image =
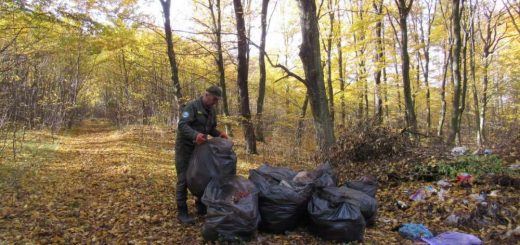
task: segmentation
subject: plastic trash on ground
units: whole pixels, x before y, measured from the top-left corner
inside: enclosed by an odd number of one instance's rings
[[[453,185],[449,182],[445,180],[438,180],[436,184],[440,187],[446,189],[452,186]]]
[[[461,156],[465,155],[468,151],[468,149],[466,147],[462,146],[460,147],[455,147],[451,149],[451,155],[454,156]]]
[[[309,226],[310,232],[319,237],[325,240],[342,242],[361,241],[363,240],[365,228],[365,219],[364,219],[357,202],[348,197],[337,187],[326,187],[324,188],[319,188],[313,195],[308,205],[308,210],[310,219]]]
[[[459,174],[456,178],[457,182],[461,184],[468,184],[472,182],[473,180],[473,179],[472,175],[471,175],[467,173],[463,173]]]
[[[197,145],[192,155],[186,175],[188,188],[193,195],[200,197],[204,194],[206,187],[212,178],[236,174],[236,169],[237,157],[233,150],[233,144],[231,141],[221,138],[213,138],[201,145]]]
[[[398,200],[396,201],[396,205],[399,209],[404,210],[409,208],[407,204],[405,202]]]
[[[235,242],[249,241],[255,236],[258,225],[260,221],[260,215],[258,209],[258,191],[254,184],[248,180],[240,176],[229,176],[221,178],[214,179],[209,183],[202,198],[202,202],[207,206],[207,213],[205,222],[202,228],[202,235],[206,241],[217,241],[215,240]]]
[[[484,243],[477,237],[473,235],[457,232],[444,232],[432,238],[423,237],[425,238],[420,239],[430,245],[480,245]]]
[[[509,169],[514,171],[519,170],[520,170],[520,164],[513,164],[508,167]]]
[[[410,199],[413,201],[420,201],[425,200],[427,196],[427,192],[422,188],[418,190],[415,193],[410,196]]]
[[[259,190],[259,208],[261,216],[261,222],[258,229],[273,233],[282,233],[286,231],[295,229],[298,225],[303,217],[305,217],[308,200],[312,194],[313,188],[310,179],[306,180],[307,184],[292,181],[297,174],[291,169],[274,167],[265,164],[255,170],[250,170],[249,178]]]
[[[479,194],[471,194],[470,197],[474,200],[481,203],[481,202],[485,202],[486,200],[486,195],[483,193]]]
[[[408,223],[400,226],[398,230],[399,233],[403,238],[411,240],[419,240],[422,238],[431,238],[434,236],[433,235],[424,225],[420,224],[414,224]]]

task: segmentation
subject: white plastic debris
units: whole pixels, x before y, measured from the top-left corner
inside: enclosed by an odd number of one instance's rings
[[[451,153],[452,156],[461,156],[465,155],[468,151],[468,149],[466,147],[462,146],[458,147],[456,147],[452,148]]]
[[[520,164],[512,164],[514,165],[510,165],[509,168],[511,170],[515,171],[516,170],[520,170]]]

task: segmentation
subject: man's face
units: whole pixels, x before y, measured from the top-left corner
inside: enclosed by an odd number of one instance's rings
[[[204,97],[204,101],[206,106],[211,107],[217,104],[219,100],[219,97],[216,96],[209,93],[206,93]]]

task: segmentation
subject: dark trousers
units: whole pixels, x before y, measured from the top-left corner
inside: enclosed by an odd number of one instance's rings
[[[178,207],[187,206],[186,202],[187,200],[187,186],[186,173],[189,165],[189,161],[194,150],[194,146],[189,146],[181,144],[177,144],[175,148],[175,163],[177,176],[176,191],[176,199]]]

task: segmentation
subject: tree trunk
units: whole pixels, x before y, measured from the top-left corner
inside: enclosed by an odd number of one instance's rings
[[[475,8],[472,4],[470,0],[471,19],[470,28],[470,32],[471,32],[470,36],[471,40],[470,49],[470,64],[472,84],[473,105],[474,109],[474,116],[476,136],[476,140],[478,148],[482,148],[483,144],[482,138],[483,140],[482,134],[480,130],[480,115],[479,100],[477,86],[476,72],[475,49],[475,35],[476,33],[474,28],[475,14]]]
[[[345,126],[346,120],[346,113],[345,92],[345,82],[344,71],[342,46],[341,25],[342,22],[340,9],[339,6],[336,9],[337,13],[338,25],[338,35],[336,45],[337,43],[338,61],[339,77],[340,83],[340,87],[341,95],[340,100],[341,100],[340,104],[341,118],[341,123],[344,127]]]
[[[182,101],[182,96],[179,77],[178,76],[178,67],[176,61],[176,57],[173,43],[171,26],[170,21],[170,12],[171,0],[159,0],[161,4],[163,10],[164,22],[164,28],[166,40],[167,48],[167,53],[170,65],[171,75],[173,94],[172,113],[171,118],[174,123],[177,119],[177,113],[182,110],[182,108],[184,105],[184,101]]]
[[[302,39],[299,55],[303,65],[304,72],[306,77],[305,82],[313,116],[318,144],[320,150],[325,150],[332,146],[335,142],[334,130],[329,111],[325,89],[323,73],[321,66],[321,60],[319,38],[318,20],[316,14],[316,6],[314,0],[297,0],[300,11],[300,15]]]
[[[381,93],[381,81],[383,61],[383,42],[382,29],[383,17],[376,23],[375,29],[376,35],[376,48],[375,59],[374,61],[376,69],[374,77],[375,83],[375,112],[374,114],[375,122],[379,124],[383,121],[383,105]],[[378,17],[382,14],[383,6],[383,0],[373,0],[373,7]]]
[[[461,97],[461,88],[462,84],[461,71],[461,62],[460,57],[462,45],[461,30],[461,19],[460,0],[452,0],[452,25],[455,44],[452,50],[451,57],[452,55],[452,65],[454,81],[454,92],[452,100],[452,108],[451,121],[450,132],[448,136],[447,143],[451,145],[455,144],[455,139],[458,131],[459,121],[458,123],[459,118]]]
[[[464,39],[464,43],[462,49],[462,80],[461,101],[459,109],[459,116],[457,128],[456,140],[455,140],[458,145],[462,145],[461,138],[461,125],[463,113],[466,107],[467,85],[468,79],[467,72],[468,74],[467,63],[467,47],[469,36],[469,32],[465,31]]]
[[[446,109],[446,84],[448,69],[451,60],[450,55],[451,51],[451,47],[450,50],[445,52],[445,61],[443,67],[443,76],[441,86],[441,106],[440,113],[439,122],[437,130],[437,136],[442,136],[443,134],[443,130],[445,121]]]
[[[484,54],[483,74],[482,83],[482,94],[480,98],[480,104],[479,123],[480,139],[477,140],[482,143],[482,145],[486,143],[485,130],[486,120],[487,104],[488,98],[487,93],[489,80],[488,73],[490,63],[489,60],[489,53],[485,49]]]
[[[264,102],[265,95],[266,77],[265,56],[265,52],[267,29],[267,12],[268,8],[269,0],[262,0],[261,19],[261,38],[259,54],[259,66],[260,74],[258,94],[257,105],[257,115],[256,136],[259,141],[264,141],[263,124],[262,117]]]
[[[222,41],[222,26],[221,15],[222,11],[220,5],[220,0],[215,0],[216,10],[216,14],[213,5],[213,0],[208,0],[209,8],[211,12],[212,19],[215,36],[215,44],[217,51],[216,58],[216,62],[219,74],[219,84],[222,90],[222,111],[225,117],[230,117],[228,102],[228,98],[226,86],[225,70],[223,54]],[[224,123],[225,129],[228,135],[232,136],[232,129],[230,123]]]
[[[334,97],[332,77],[332,45],[334,34],[334,13],[332,0],[328,0],[328,7],[329,13],[328,11],[329,21],[329,31],[327,39],[326,54],[327,52],[327,84],[329,99],[329,107],[332,125],[334,126],[335,111],[334,108]]]
[[[237,84],[239,89],[240,103],[240,112],[242,117],[241,121],[246,144],[246,152],[250,154],[257,154],[255,135],[254,128],[251,119],[248,90],[248,66],[247,61],[248,43],[246,35],[244,16],[244,11],[242,5],[241,0],[233,0],[236,19],[237,35],[238,39],[237,43],[238,47],[238,65]]]
[[[431,95],[429,81],[429,71],[430,57],[431,35],[431,31],[433,23],[434,22],[437,8],[437,4],[436,0],[432,0],[432,2],[427,2],[427,34],[425,33],[424,28],[422,14],[420,20],[420,28],[421,42],[423,46],[423,51],[425,60],[423,70],[424,82],[426,90],[426,104],[427,118],[426,135],[429,136],[430,134],[432,124],[431,113]],[[433,6],[431,5],[433,1]],[[431,11],[433,7],[433,12]]]
[[[301,146],[303,132],[304,126],[304,120],[305,118],[308,105],[308,95],[306,95],[302,107],[300,114],[300,119],[299,117],[298,124],[296,134],[296,144],[298,147]]]
[[[401,49],[402,71],[403,91],[405,102],[406,115],[405,117],[407,125],[414,133],[416,130],[416,117],[412,99],[411,90],[410,78],[409,74],[410,70],[410,60],[408,52],[408,33],[407,18],[413,2],[413,0],[410,0],[408,4],[403,0],[395,0],[398,4],[399,14],[399,23],[401,30]]]

